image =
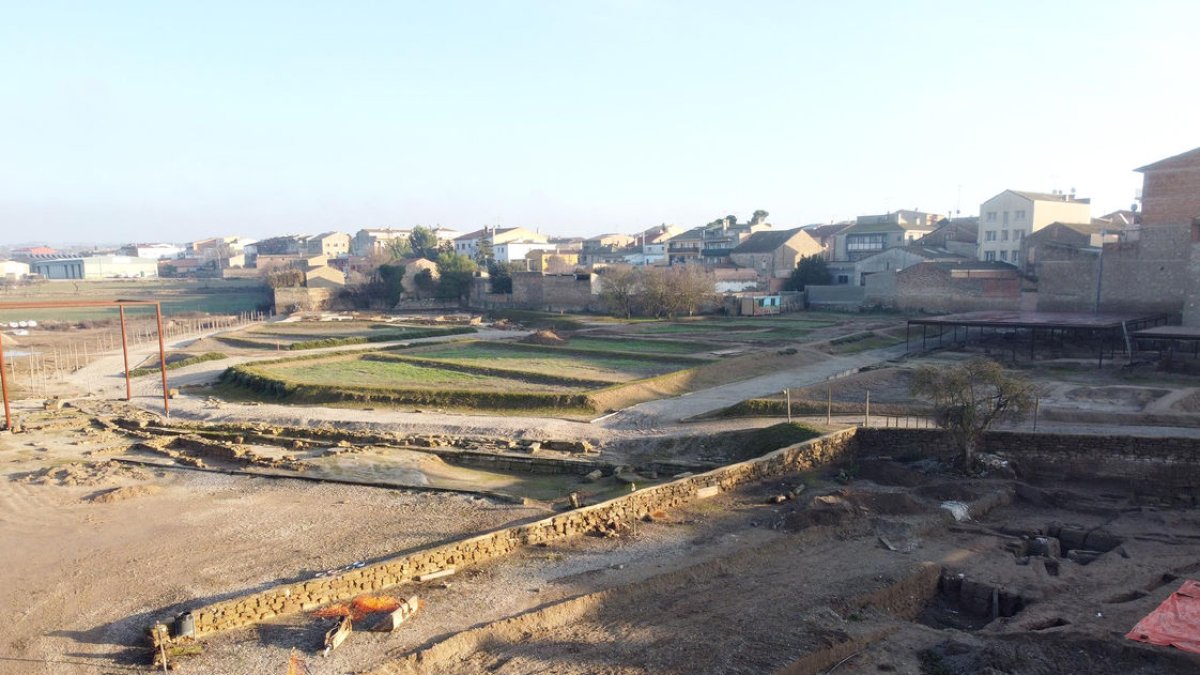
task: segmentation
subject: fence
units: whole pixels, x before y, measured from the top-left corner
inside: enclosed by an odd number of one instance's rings
[[[47,331],[30,340],[30,346],[24,349],[19,344],[4,350],[4,366],[12,384],[23,396],[50,396],[53,385],[66,383],[67,377],[83,369],[100,358],[121,353],[120,329],[118,324],[87,336],[46,339]],[[269,316],[262,312],[248,312],[235,315],[192,318],[172,318],[164,321],[163,330],[164,340],[173,340],[202,335],[213,331],[238,328],[249,324],[266,320]],[[152,318],[128,320],[126,332],[130,350],[145,345],[157,345],[157,326]],[[87,389],[92,389],[94,384],[89,379]]]

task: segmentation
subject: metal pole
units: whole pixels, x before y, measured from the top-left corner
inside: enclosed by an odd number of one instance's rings
[[[13,428],[9,398],[7,377],[4,371],[3,364],[4,355],[3,350],[3,338],[0,336],[0,391],[2,391],[5,419],[5,428],[11,431]]]
[[[160,362],[160,369],[163,391],[164,412],[168,419],[170,414],[169,407],[169,393],[167,380],[165,356],[165,348],[162,329],[162,322],[161,303],[155,303],[156,313],[156,317]]]
[[[1035,397],[1035,403],[1033,419],[1033,431],[1037,430],[1038,415],[1040,407],[1040,397]]]
[[[869,426],[870,404],[870,393],[868,389],[866,392],[865,407],[864,426]]]
[[[790,397],[790,389],[785,389],[784,391],[786,400],[787,414],[787,419],[789,423],[792,421],[792,411]]]
[[[128,346],[126,330],[126,320],[124,306],[119,306],[120,320],[120,325],[122,340],[122,347],[124,362],[124,372],[127,396],[125,400],[131,401],[132,397],[129,365],[128,352]]]

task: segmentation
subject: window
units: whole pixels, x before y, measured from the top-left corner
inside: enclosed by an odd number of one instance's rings
[[[996,211],[989,211],[986,215],[987,222],[995,222],[996,218]]]
[[[1001,234],[1000,241],[1008,241],[1009,239],[1009,230],[1006,229],[1001,231]]]
[[[1019,250],[1013,250],[1011,253],[1011,260],[1014,264],[1018,263],[1020,259]]]
[[[989,230],[985,232],[985,241],[996,241],[996,230]]]
[[[1004,211],[1003,214],[1003,223],[1007,225],[1009,222],[1009,211]]]
[[[837,284],[843,285],[848,284],[848,275],[838,275],[837,280]]]
[[[1015,213],[1015,220],[1019,221],[1023,221],[1025,218],[1025,214],[1026,214],[1025,210],[1016,210]]]
[[[1000,251],[1000,260],[1003,261],[1008,261],[1008,252],[1006,251]]]
[[[989,251],[985,252],[985,260],[988,261],[994,261],[995,259],[995,252],[993,251]]]

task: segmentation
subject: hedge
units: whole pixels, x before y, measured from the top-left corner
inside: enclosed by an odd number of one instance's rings
[[[207,352],[207,353],[196,355],[174,362],[168,362],[166,366],[166,370],[172,370],[182,368],[204,362],[229,358],[226,354],[218,352]],[[160,369],[157,365],[152,367],[142,367],[131,370],[128,374],[132,377],[138,377],[151,374],[160,373]]]

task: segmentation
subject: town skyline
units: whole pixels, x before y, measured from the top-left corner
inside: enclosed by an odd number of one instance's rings
[[[1184,3],[1011,4],[995,9],[920,3],[899,7],[799,7],[769,3],[752,13],[719,3],[611,3],[569,7],[535,2],[504,8],[469,3],[325,10],[263,5],[77,7],[24,5],[0,31],[0,58],[30,66],[0,74],[0,140],[8,159],[0,168],[0,243],[187,240],[226,232],[261,238],[282,233],[438,224],[457,229],[523,226],[565,236],[636,231],[661,222],[693,227],[725,214],[767,209],[776,227],[787,228],[903,209],[975,215],[981,202],[1006,189],[1071,192],[1093,199],[1095,214],[1129,208],[1140,180],[1133,168],[1199,143],[1188,135],[1184,111],[1196,108],[1197,92],[1180,85],[1195,59],[1188,32],[1200,10]],[[1176,20],[1165,26],[1153,19],[1167,9]]]

